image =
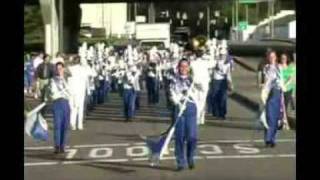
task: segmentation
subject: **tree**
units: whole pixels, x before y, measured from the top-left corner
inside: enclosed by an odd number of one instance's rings
[[[40,6],[36,6],[32,5],[34,6],[25,6],[24,9],[24,33],[25,45],[26,43],[37,42],[44,42],[44,26],[42,17],[40,9]]]

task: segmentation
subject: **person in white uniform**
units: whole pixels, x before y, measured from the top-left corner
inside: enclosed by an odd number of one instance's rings
[[[196,60],[191,62],[191,67],[193,75],[193,81],[199,86],[198,90],[199,89],[196,93],[196,99],[195,99],[198,111],[197,112],[197,124],[204,124],[205,122],[205,117],[206,111],[205,109],[207,97],[209,89],[210,77],[209,68],[213,67],[214,64],[210,64],[209,60],[201,56],[203,56],[203,52],[201,51],[197,51],[196,54]]]
[[[83,118],[85,102],[86,90],[88,77],[87,74],[86,69],[80,65],[80,59],[81,58],[77,57],[73,60],[75,64],[69,67],[69,70],[71,74],[71,78],[70,76],[68,80],[70,91],[73,97],[71,103],[70,101],[71,107],[71,114],[70,121],[71,129],[74,130],[79,129],[77,130],[82,130],[83,128]]]
[[[227,91],[229,87],[228,86],[232,84],[231,71],[231,64],[228,62],[226,54],[220,54],[219,58],[218,58],[214,67],[213,76],[213,84],[211,97],[212,109],[212,115],[218,118],[218,119],[225,120],[225,116],[227,113]]]

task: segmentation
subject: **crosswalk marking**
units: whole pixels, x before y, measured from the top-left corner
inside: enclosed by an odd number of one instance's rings
[[[256,159],[277,158],[296,158],[296,154],[263,154],[261,155],[229,155],[209,156],[196,156],[195,159],[203,160],[208,159]],[[87,160],[67,161],[60,161],[44,162],[24,163],[24,167],[39,166],[62,165],[83,164],[98,162],[126,162],[131,161],[128,159],[95,159],[91,160]],[[168,160],[175,160],[175,156],[170,156],[166,157],[163,157],[161,161]],[[150,159],[146,158],[133,158],[132,161],[147,161]]]
[[[122,146],[124,147],[134,145],[144,145],[147,143],[141,142],[138,142],[134,143],[125,143],[107,144],[90,144],[78,145],[66,146],[66,148],[83,148],[100,147],[109,147],[107,146],[113,147]],[[200,144],[207,143],[241,143],[260,142],[264,142],[264,140],[262,139],[257,139],[255,140],[214,140],[201,141],[197,142]],[[40,146],[38,147],[25,147],[24,150],[46,150],[53,149],[53,147],[51,146]],[[278,139],[277,142],[280,143],[293,142],[293,143],[297,141],[294,139]]]

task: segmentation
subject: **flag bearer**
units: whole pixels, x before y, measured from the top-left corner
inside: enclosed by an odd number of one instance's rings
[[[185,168],[187,164],[190,169],[192,169],[195,167],[194,163],[194,158],[196,151],[198,131],[197,128],[197,107],[194,100],[194,93],[191,93],[191,96],[186,97],[188,90],[191,86],[192,82],[191,77],[189,74],[189,62],[185,59],[181,59],[178,64],[178,73],[173,79],[173,81],[170,85],[170,90],[171,98],[175,106],[175,110],[174,117],[175,121],[179,120],[176,125],[175,136],[175,153],[177,165],[177,171],[181,171]],[[185,109],[181,117],[177,117],[178,114],[181,108]],[[183,102],[186,98],[188,99],[185,107],[181,107]],[[186,142],[186,148],[184,147]]]
[[[279,120],[281,119],[281,115],[280,111],[281,107],[281,92],[282,94],[281,78],[279,66],[277,64],[277,56],[275,51],[270,51],[268,57],[268,63],[265,67],[263,71],[265,79],[265,83],[263,86],[261,96],[262,101],[265,106],[266,110],[266,117],[267,123],[269,128],[265,130],[265,141],[266,147],[274,147],[276,144],[276,132],[277,134]]]
[[[69,125],[70,117],[70,109],[69,100],[71,99],[71,95],[69,91],[69,88],[64,77],[64,64],[60,62],[59,61],[56,65],[56,69],[57,75],[51,79],[50,80],[49,93],[50,91],[50,98],[53,102],[52,106],[54,127],[54,142],[55,148],[54,153],[58,154],[59,153],[64,153],[65,149],[67,133]]]

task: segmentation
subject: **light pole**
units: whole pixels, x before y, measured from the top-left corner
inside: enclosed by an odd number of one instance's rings
[[[232,3],[232,27],[236,26],[235,25],[235,17],[234,19],[235,13],[235,4],[233,0]]]
[[[248,5],[247,3],[245,7],[246,9],[246,22],[249,22],[249,18],[248,20],[249,16],[249,12]]]
[[[208,3],[207,10],[207,38],[210,39],[210,6]]]
[[[64,43],[63,34],[63,10],[64,6],[63,5],[64,1],[63,0],[59,0],[59,48],[60,46],[59,50],[62,54],[64,51],[64,46],[63,48]],[[53,51],[52,53],[54,53]]]
[[[239,27],[239,0],[235,0],[236,6],[236,40],[239,40],[238,25]]]
[[[274,10],[275,0],[271,0],[271,38],[274,38]]]

